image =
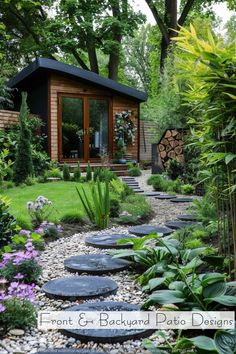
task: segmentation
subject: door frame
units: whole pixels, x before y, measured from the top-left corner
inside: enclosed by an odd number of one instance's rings
[[[98,162],[102,159],[98,158],[89,158],[89,98],[90,99],[106,100],[108,103],[108,151],[112,158],[113,156],[113,104],[112,97],[108,95],[107,96],[90,94],[86,93],[86,95],[66,92],[67,93],[61,92],[57,94],[57,109],[58,139],[58,162],[67,162],[71,163],[80,161],[85,163],[89,161],[92,162]],[[84,125],[83,129],[88,132],[84,134],[84,159],[63,159],[62,154],[62,98],[64,97],[79,98],[83,100],[83,109]]]

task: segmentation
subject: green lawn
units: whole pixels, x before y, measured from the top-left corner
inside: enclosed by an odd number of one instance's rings
[[[54,221],[59,220],[65,214],[69,212],[73,212],[77,211],[84,214],[84,211],[79,198],[76,191],[75,186],[79,187],[81,185],[88,190],[88,184],[86,183],[81,184],[74,182],[67,182],[59,181],[61,182],[42,183],[31,186],[17,187],[7,190],[4,193],[11,201],[10,209],[12,213],[17,219],[30,221],[30,217],[27,210],[26,205],[28,201],[33,201],[40,195],[41,195],[51,200],[56,210],[50,215],[50,221]]]

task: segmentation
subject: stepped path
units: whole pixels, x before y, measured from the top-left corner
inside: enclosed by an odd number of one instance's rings
[[[47,245],[45,251],[41,252],[40,263],[43,268],[41,283],[37,293],[37,305],[39,310],[75,310],[86,309],[90,310],[97,309],[135,310],[139,308],[146,296],[138,285],[134,283],[132,270],[128,264],[123,264],[113,260],[107,255],[108,251],[114,247],[114,240],[122,235],[126,237],[139,237],[132,233],[132,228],[118,226],[102,231],[76,234],[68,238],[61,238]],[[5,354],[17,352],[23,354],[52,354],[56,353],[87,354],[103,353],[116,354],[143,354],[150,353],[141,347],[141,338],[150,336],[157,344],[163,341],[150,331],[134,331],[129,333],[117,332],[104,333],[96,331],[72,331],[62,332],[54,330],[46,331],[32,329],[20,337],[14,336],[6,336],[0,344],[0,353]],[[137,193],[145,194],[153,208],[155,215],[147,226],[164,227],[168,234],[174,229],[166,229],[165,222],[174,220],[180,215],[185,214],[189,203],[171,203],[168,199],[161,200],[155,199],[157,193],[153,194],[152,187],[145,184],[149,173],[145,171],[143,175],[134,179],[126,179],[126,183],[131,184]],[[185,220],[190,221],[192,216],[187,216]],[[75,282],[78,286],[74,287]]]

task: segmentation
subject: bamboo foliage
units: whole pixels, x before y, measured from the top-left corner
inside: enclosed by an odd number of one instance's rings
[[[200,162],[203,171],[208,178],[209,186],[214,187],[215,195],[215,201],[217,206],[218,214],[220,251],[224,254],[234,259],[234,275],[236,279],[236,52],[235,44],[226,45],[220,40],[216,40],[209,30],[207,40],[199,38],[192,24],[189,30],[183,28],[178,32],[179,36],[175,40],[180,50],[180,54],[176,56],[179,64],[181,74],[188,82],[188,89],[183,93],[185,104],[191,108],[189,119],[193,140],[193,144],[198,146],[201,151],[201,158]]]

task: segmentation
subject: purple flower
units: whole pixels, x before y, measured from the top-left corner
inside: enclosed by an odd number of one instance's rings
[[[40,235],[43,235],[44,231],[43,227],[39,227],[39,228],[35,230],[35,234],[36,233]]]
[[[14,279],[19,280],[24,278],[24,277],[21,273],[17,273],[15,277],[14,278]]]
[[[3,304],[0,304],[0,313],[4,312],[6,308]]]
[[[0,292],[0,301],[3,301],[7,299],[8,298],[4,291],[2,289]]]
[[[30,237],[31,233],[30,231],[22,229],[19,233],[19,235],[26,235],[24,236]]]

